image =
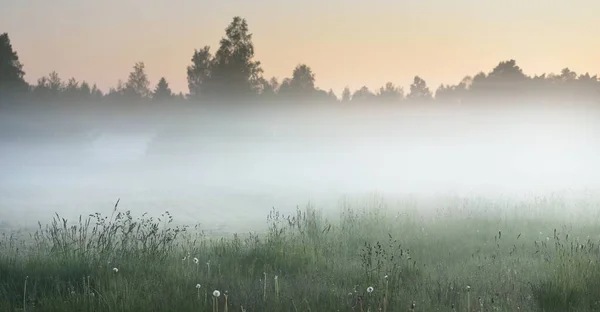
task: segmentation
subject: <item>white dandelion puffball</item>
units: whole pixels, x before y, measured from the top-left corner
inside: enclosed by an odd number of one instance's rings
[[[116,268],[113,268],[113,272],[116,273],[118,273],[119,269],[118,271],[118,268],[114,267]]]
[[[198,258],[193,258],[193,262],[196,264],[200,263],[199,262]]]
[[[469,289],[471,288],[468,284],[466,288],[467,290],[471,290]]]
[[[202,288],[201,287],[201,284],[197,284],[195,287],[198,289]]]
[[[221,291],[215,290],[213,292],[213,296],[215,297],[219,297],[221,293],[219,292]]]
[[[374,290],[374,288],[372,287],[368,287],[367,290],[368,293],[372,293]]]

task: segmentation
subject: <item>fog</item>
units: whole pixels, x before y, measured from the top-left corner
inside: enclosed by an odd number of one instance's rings
[[[0,209],[0,219],[16,225],[28,225],[51,218],[54,211],[69,218],[96,212],[109,213],[114,202],[121,197],[121,209],[156,214],[169,210],[179,222],[203,223],[209,228],[232,228],[245,231],[263,222],[272,206],[285,212],[312,201],[324,208],[334,209],[342,195],[380,194],[391,198],[411,194],[426,196],[442,194],[501,196],[549,194],[553,192],[571,192],[596,191],[600,185],[598,113],[587,108],[503,108],[349,109],[319,109],[310,107],[263,110],[211,110],[192,108],[155,113],[121,113],[116,110],[81,113],[15,112],[2,114],[0,142],[1,164],[0,194],[3,198]]]

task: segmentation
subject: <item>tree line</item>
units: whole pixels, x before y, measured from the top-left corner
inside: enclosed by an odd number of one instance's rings
[[[7,33],[0,34],[0,101],[20,99],[25,101],[56,102],[134,101],[141,102],[147,101],[168,102],[184,101],[195,102],[207,102],[220,100],[237,101],[285,101],[363,103],[438,102],[463,103],[491,100],[519,99],[553,101],[577,100],[600,101],[600,80],[598,76],[587,73],[579,74],[566,67],[557,75],[553,73],[531,76],[526,75],[514,60],[502,61],[488,73],[480,72],[472,76],[466,76],[457,84],[442,84],[433,92],[422,77],[415,76],[408,90],[389,82],[377,90],[371,90],[365,86],[353,91],[346,87],[339,98],[333,91],[320,89],[315,84],[315,74],[307,64],[299,64],[293,70],[291,76],[280,81],[274,77],[268,79],[264,77],[260,61],[255,59],[252,38],[247,21],[240,17],[234,17],[225,30],[225,36],[220,40],[218,49],[213,53],[208,45],[194,51],[186,70],[188,92],[175,94],[164,77],[160,78],[156,86],[151,86],[143,62],[135,63],[126,81],[118,80],[117,85],[104,92],[94,84],[72,78],[65,80],[55,71],[38,79],[34,85],[24,81],[25,71]]]

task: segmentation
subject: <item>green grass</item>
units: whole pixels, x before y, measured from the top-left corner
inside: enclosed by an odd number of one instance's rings
[[[117,206],[111,216],[91,215],[71,223],[57,215],[49,225],[41,226],[36,233],[6,233],[0,241],[0,311],[216,311],[234,311],[572,311],[600,311],[600,224],[595,203],[582,203],[584,217],[567,217],[565,203],[555,199],[540,199],[524,204],[508,204],[495,201],[465,199],[436,202],[425,208],[407,201],[392,209],[379,200],[358,208],[347,203],[341,205],[339,216],[327,220],[322,211],[309,206],[286,217],[274,210],[267,217],[267,230],[259,233],[233,234],[222,237],[208,236],[197,227],[175,226],[169,212],[155,218],[146,216],[134,217],[128,212],[120,212]],[[217,299],[212,296],[214,289],[222,293]],[[200,216],[198,222],[211,223]]]

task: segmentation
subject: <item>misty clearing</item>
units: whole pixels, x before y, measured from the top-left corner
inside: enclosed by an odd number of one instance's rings
[[[119,120],[112,113],[94,114],[95,123],[78,124],[61,117],[46,118],[42,126],[12,122],[13,130],[23,134],[18,140],[3,141],[3,235],[0,247],[0,311],[154,311],[227,309],[249,311],[444,311],[557,311],[598,309],[599,269],[597,261],[600,251],[599,198],[592,188],[598,180],[594,162],[598,153],[589,142],[594,134],[587,115],[559,110],[541,116],[518,110],[479,114],[472,110],[414,110],[381,112],[322,110],[303,115],[292,107],[253,114],[198,111],[193,121],[173,112],[161,122],[150,115]]]
[[[341,95],[318,86],[312,67],[297,63],[288,78],[267,77],[256,54],[247,20],[235,15],[212,50],[209,44],[188,51],[185,67],[177,65],[174,41],[193,37],[174,33],[175,21],[156,23],[163,10],[173,18],[209,22],[219,19],[217,10],[193,9],[186,3],[184,15],[174,13],[175,0],[150,15],[132,3],[116,6],[97,1],[64,7],[26,2],[0,11],[0,19],[25,30],[22,13],[34,7],[43,15],[27,19],[28,24],[50,16],[53,26],[34,28],[39,40],[28,44],[25,31],[17,31],[16,44],[33,47],[25,57],[45,56],[37,65],[79,67],[76,56],[112,75],[115,69],[95,53],[106,53],[104,60],[131,62],[131,54],[159,53],[165,67],[156,69],[157,60],[149,62],[148,69],[181,71],[178,81],[157,76],[153,87],[144,62],[136,61],[126,79],[103,91],[95,84],[73,78],[64,81],[55,70],[31,83],[7,33],[0,33],[0,311],[249,311],[346,311],[351,312],[440,311],[600,311],[600,122],[600,78],[565,68],[558,74],[525,74],[514,59],[502,61],[490,71],[464,77],[459,83],[431,89],[424,77],[412,76],[406,89],[389,81],[379,89],[343,87]],[[315,65],[330,65],[346,72],[381,61],[373,74],[397,64],[406,72],[418,57],[445,61],[449,65],[464,64],[456,57],[468,58],[453,47],[453,41],[472,42],[462,37],[475,30],[500,43],[492,46],[512,55],[516,44],[472,24],[458,30],[419,18],[392,18],[393,22],[411,22],[410,34],[388,26],[372,33],[366,23],[323,17],[348,35],[315,39],[282,30],[287,24],[324,37],[330,30],[309,25],[300,7],[293,12],[302,25],[274,13],[259,33],[277,35],[275,53],[286,57],[335,55],[335,59]],[[352,9],[360,10],[360,21],[368,6],[384,11],[408,11],[370,3],[364,7],[344,4],[343,17]],[[594,51],[552,35],[553,44],[592,55]],[[526,29],[484,3],[491,13],[519,34]],[[454,13],[473,10],[435,4],[440,14],[461,22]],[[429,24],[459,38],[415,34]],[[87,22],[101,10],[101,27],[76,26],[71,17]],[[114,16],[130,8],[126,23],[108,23],[106,10]],[[88,47],[85,54],[66,56],[67,52],[100,42],[102,48]],[[334,49],[341,36],[352,42],[352,49]],[[94,39],[58,48],[56,41]],[[352,78],[381,83],[380,79],[352,74]],[[476,42],[476,55],[492,52]],[[137,35],[121,40],[116,37],[134,29]],[[113,35],[89,35],[92,30],[113,31]],[[541,62],[552,57],[535,55],[528,62]],[[430,41],[445,45],[439,49],[421,45]],[[323,45],[320,49],[308,49],[313,40]],[[151,49],[141,47],[142,40],[152,40]],[[566,35],[565,26],[586,24],[562,23],[559,31]],[[395,50],[387,46],[396,40],[403,44]],[[546,29],[551,18],[534,24]],[[556,52],[549,45],[533,51]],[[251,2],[252,11],[269,11]],[[447,68],[434,68],[435,72],[451,75]],[[294,56],[283,52],[295,43]],[[483,64],[469,59],[471,69]],[[376,36],[386,43],[374,47]],[[143,20],[160,26],[148,29]],[[351,63],[350,52],[360,53]],[[84,6],[102,4],[102,10]],[[580,35],[591,34],[587,25]],[[382,60],[387,52],[393,60]]]

